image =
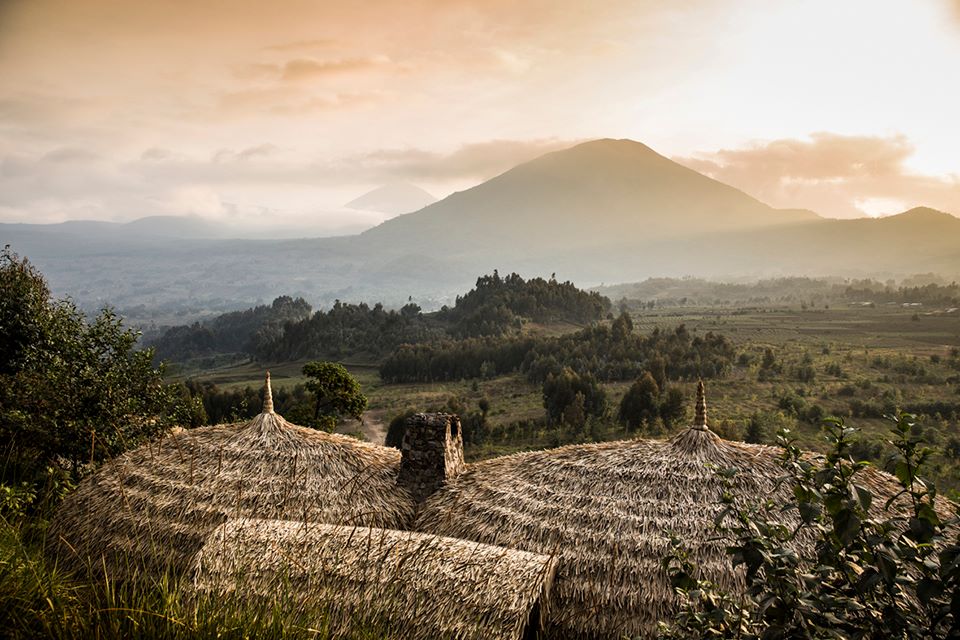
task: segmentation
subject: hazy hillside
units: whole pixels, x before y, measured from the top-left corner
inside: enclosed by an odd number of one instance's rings
[[[600,140],[546,155],[413,213],[399,216],[357,236],[292,240],[234,240],[215,237],[230,230],[205,228],[202,220],[147,219],[128,224],[0,225],[0,244],[10,243],[44,270],[57,294],[68,294],[87,307],[108,303],[149,318],[160,308],[189,320],[208,310],[231,310],[271,300],[283,292],[323,307],[336,299],[355,302],[377,298],[390,306],[400,306],[410,297],[426,309],[436,308],[472,284],[476,273],[515,271],[527,277],[556,275],[584,286],[638,281],[653,276],[766,277],[781,275],[887,277],[934,271],[953,278],[960,272],[960,219],[924,207],[882,219],[832,220],[804,211],[774,209],[737,190],[684,167],[632,140]]]
[[[519,166],[472,189],[457,193],[420,211],[394,218],[362,234],[364,240],[386,246],[398,242],[410,249],[427,249],[442,239],[462,238],[468,241],[457,252],[478,253],[524,251],[543,254],[585,247],[598,247],[699,232],[746,229],[816,221],[821,219],[811,212],[778,211],[737,190],[673,162],[639,142],[607,139],[584,143],[563,151],[551,153]]]
[[[394,215],[408,213],[419,210],[437,201],[435,197],[420,187],[407,183],[395,183],[379,187],[349,202],[344,206],[351,209],[374,211]]]

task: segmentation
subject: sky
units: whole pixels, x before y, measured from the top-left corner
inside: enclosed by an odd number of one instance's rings
[[[687,0],[678,3],[649,0],[367,0],[360,2],[312,0],[0,0],[0,222],[57,222],[74,219],[125,221],[149,215],[200,215],[231,225],[265,229],[308,227],[326,233],[351,232],[382,220],[382,214],[347,210],[342,204],[384,183],[411,182],[441,197],[481,182],[535,156],[593,138],[630,138],[780,208],[808,208],[830,217],[878,216],[925,204],[960,215],[960,81],[960,0]]]

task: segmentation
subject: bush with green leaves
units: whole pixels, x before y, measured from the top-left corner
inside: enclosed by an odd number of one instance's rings
[[[944,518],[933,487],[925,483],[920,474],[931,453],[913,433],[914,419],[910,414],[893,415],[891,468],[903,489],[878,509],[877,498],[861,478],[869,463],[853,461],[850,452],[854,431],[837,418],[824,421],[830,450],[824,457],[804,456],[786,430],[778,435],[785,482],[791,482],[793,499],[786,505],[767,502],[750,508],[738,507],[729,495],[724,497],[725,507],[717,521],[718,533],[731,541],[728,549],[733,568],[744,573],[747,587],[743,593],[723,592],[701,578],[697,567],[678,539],[674,541],[674,552],[663,561],[682,605],[674,621],[661,623],[662,638],[736,637],[745,639],[824,638],[960,638],[960,541],[955,517]],[[813,539],[812,556],[800,555],[798,539]],[[799,524],[793,528],[784,524],[783,511],[795,511]]]
[[[66,470],[76,477],[87,464],[100,462],[152,437],[170,424],[171,396],[162,381],[162,369],[152,365],[152,351],[137,349],[138,333],[124,327],[120,318],[106,308],[90,322],[69,300],[54,300],[42,275],[27,261],[6,248],[0,254],[0,448],[7,457],[7,476],[15,467],[19,479],[46,477],[53,470]]]
[[[315,395],[315,411],[309,426],[331,431],[341,417],[348,417],[360,420],[369,402],[362,392],[359,384],[343,365],[337,363],[313,361],[305,364],[301,372],[308,378],[306,388]]]
[[[565,368],[557,375],[549,374],[542,387],[542,396],[548,422],[552,425],[560,425],[579,430],[585,426],[589,416],[600,417],[604,415],[607,408],[606,393],[595,377],[589,373],[580,375],[569,368]]]

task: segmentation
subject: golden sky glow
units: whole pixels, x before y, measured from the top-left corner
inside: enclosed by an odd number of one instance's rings
[[[331,230],[374,224],[377,216],[343,210],[341,204],[384,182],[407,180],[442,196],[490,177],[519,162],[585,138],[630,137],[779,207],[806,207],[831,216],[878,215],[925,203],[960,215],[960,81],[960,0],[693,0],[689,1],[427,0],[347,2],[292,0],[0,0],[0,221],[127,220],[146,215],[195,213],[249,225],[318,223]]]

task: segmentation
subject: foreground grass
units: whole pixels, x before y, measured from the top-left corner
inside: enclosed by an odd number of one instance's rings
[[[44,556],[42,544],[36,542],[38,524],[27,521],[16,522],[0,517],[0,636],[12,638],[98,639],[154,638],[171,640],[271,638],[284,639],[325,639],[342,636],[326,628],[323,613],[305,612],[293,606],[285,606],[282,593],[271,605],[255,606],[227,597],[198,597],[191,593],[186,582],[165,578],[118,583],[103,579],[99,581],[84,580],[61,570]],[[361,626],[349,637],[361,640],[385,637],[374,625]]]

